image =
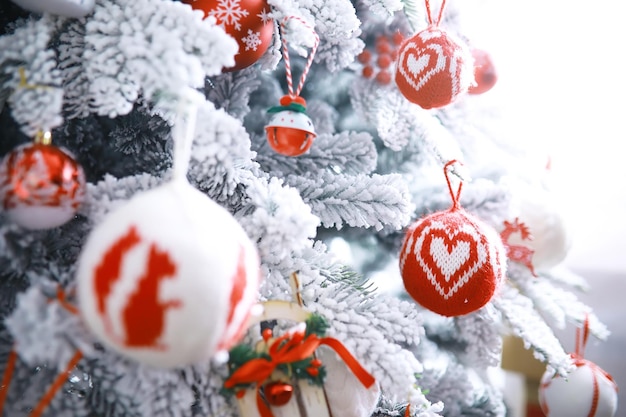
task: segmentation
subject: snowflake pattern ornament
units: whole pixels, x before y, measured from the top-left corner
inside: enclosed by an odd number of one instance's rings
[[[5,156],[0,165],[0,201],[5,212],[10,219],[26,229],[37,230],[57,227],[67,222],[74,216],[84,199],[86,182],[83,170],[68,151],[50,144],[50,137],[48,132],[34,142],[20,146]]]
[[[75,18],[79,18],[85,16],[93,11],[95,4],[95,0],[12,0],[14,3],[27,10],[38,13],[50,13],[56,15]]]
[[[183,0],[183,2],[189,4],[192,8],[204,11],[206,16],[213,16],[221,27],[238,42],[239,50],[235,57],[235,66],[223,69],[225,71],[234,71],[243,69],[255,63],[266,51],[271,43],[274,30],[273,21],[270,17],[270,7],[266,0]]]
[[[583,358],[583,354],[589,333],[588,317],[584,324],[583,333],[577,328],[576,351],[571,355],[576,368],[565,377],[557,375],[554,370],[550,369],[545,372],[540,383],[539,393],[540,405],[546,416],[551,417],[614,417],[616,413],[618,400],[617,395],[618,386],[611,376],[595,364]]]
[[[429,26],[404,42],[400,48],[396,66],[395,81],[401,93],[410,101],[426,109],[443,107],[454,101],[457,97],[466,92],[472,83],[474,76],[473,60],[470,50],[464,43],[442,29],[439,25],[445,5],[445,0],[443,1],[437,21],[432,20],[429,0],[426,0],[427,13]]]
[[[495,230],[461,208],[459,201],[462,182],[454,195],[448,175],[448,168],[457,161],[450,161],[445,166],[444,170],[453,204],[449,210],[431,214],[415,222],[406,233],[400,255],[400,269],[405,288],[411,297],[425,308],[444,316],[458,316],[470,313],[479,309],[489,302],[504,278],[506,267],[506,253],[500,238]]]

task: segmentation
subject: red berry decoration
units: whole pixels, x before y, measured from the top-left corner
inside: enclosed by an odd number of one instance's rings
[[[419,220],[410,227],[406,234],[400,254],[400,269],[406,290],[420,305],[434,312],[448,317],[464,315],[479,309],[489,302],[505,275],[506,261],[506,253],[498,233],[492,228],[461,208],[459,201],[461,184],[455,196],[452,190],[447,170],[455,161],[448,162],[444,169],[453,204],[450,209],[429,215]]]
[[[485,51],[478,49],[472,49],[471,53],[474,59],[474,70],[475,84],[470,86],[468,90],[468,94],[481,94],[487,92],[496,84],[498,76],[494,64],[490,55]]]
[[[293,99],[289,96],[284,96],[281,100],[281,106],[271,108],[269,112],[274,114],[265,128],[268,142],[271,148],[280,154],[287,156],[298,156],[307,152],[310,148],[316,136],[313,124],[311,120],[306,113],[306,102],[300,96]]]
[[[10,219],[26,229],[36,230],[53,228],[64,224],[73,217],[84,199],[86,183],[82,167],[76,162],[68,151],[49,144],[39,143],[31,143],[20,146],[6,155],[0,164],[0,199],[4,210]]]
[[[263,391],[266,399],[269,404],[273,406],[283,406],[287,404],[292,397],[294,388],[293,386],[287,383],[278,381],[268,383],[264,386]]]
[[[213,16],[219,25],[238,42],[239,50],[235,57],[235,66],[223,69],[225,71],[231,71],[240,70],[254,64],[266,51],[272,40],[274,25],[269,15],[270,7],[265,0],[181,0],[194,8],[204,11],[206,16]]]
[[[395,80],[401,93],[410,101],[426,109],[443,107],[451,103],[460,95],[467,91],[472,82],[474,69],[472,63],[472,58],[469,48],[463,43],[442,29],[438,27],[445,4],[444,0],[437,22],[433,22],[430,11],[429,1],[426,0],[429,23],[428,27],[407,40],[400,48],[396,70]]]

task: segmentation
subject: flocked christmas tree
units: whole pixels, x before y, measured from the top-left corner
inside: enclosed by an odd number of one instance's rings
[[[0,234],[0,371],[0,408],[6,416],[327,416],[504,416],[507,407],[487,371],[499,366],[503,335],[514,334],[557,374],[568,375],[581,360],[568,355],[551,330],[587,322],[591,335],[604,339],[609,332],[575,295],[586,283],[560,266],[568,250],[568,235],[546,184],[546,172],[529,163],[529,151],[508,141],[488,96],[496,77],[488,53],[473,47],[463,30],[461,2],[406,0],[188,0],[0,1],[0,148],[2,152]]]

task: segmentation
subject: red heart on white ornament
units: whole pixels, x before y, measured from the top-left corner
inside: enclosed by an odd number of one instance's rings
[[[450,230],[444,225],[438,222],[434,222],[425,228],[423,232],[416,241],[412,252],[426,276],[438,293],[445,299],[449,298],[470,281],[472,277],[484,264],[488,258],[488,252],[485,244],[478,233],[472,227],[466,227],[459,230]]]

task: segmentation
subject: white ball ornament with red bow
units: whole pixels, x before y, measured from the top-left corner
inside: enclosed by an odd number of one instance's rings
[[[504,279],[506,267],[506,254],[501,238],[493,228],[460,207],[459,200],[462,182],[457,193],[453,193],[448,174],[448,168],[457,161],[449,161],[444,169],[453,205],[449,210],[433,213],[415,222],[406,233],[400,255],[400,269],[405,288],[410,296],[423,307],[441,315],[450,317],[468,314],[479,309],[489,302]]]
[[[583,353],[588,335],[588,319],[584,324],[583,335],[577,328],[577,343],[576,352],[571,355],[576,368],[566,376],[557,375],[554,370],[547,370],[542,377],[539,392],[540,406],[547,417],[612,417],[616,415],[618,402],[617,393],[618,387],[611,375],[592,362],[583,358]]]
[[[425,109],[439,108],[450,104],[467,91],[474,81],[474,74],[473,59],[469,48],[461,41],[457,39],[439,26],[445,5],[443,0],[437,20],[433,19],[430,6],[430,1],[426,0],[426,6],[429,25],[426,29],[407,39],[400,47],[396,67],[395,81],[401,93],[410,101]]]
[[[110,213],[90,234],[79,258],[77,276],[77,293],[80,312],[88,328],[108,347],[139,362],[156,367],[169,368],[184,366],[208,360],[220,352],[225,352],[238,341],[245,330],[251,307],[256,303],[260,272],[258,255],[255,247],[239,224],[230,213],[189,184],[185,177],[187,163],[176,164],[181,156],[175,152],[175,174],[173,180],[152,190],[138,194],[124,205]]]

